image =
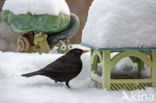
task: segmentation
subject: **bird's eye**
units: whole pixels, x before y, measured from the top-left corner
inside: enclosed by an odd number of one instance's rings
[[[68,45],[68,49],[72,49],[72,45]]]
[[[66,46],[64,45],[62,45],[61,48],[62,50],[66,50]]]

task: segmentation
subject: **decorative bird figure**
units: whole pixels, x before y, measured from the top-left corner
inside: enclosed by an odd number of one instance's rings
[[[44,68],[37,71],[30,73],[24,74],[21,76],[30,77],[38,75],[49,77],[49,78],[54,80],[56,83],[59,82],[65,82],[67,87],[70,88],[69,83],[70,80],[74,78],[81,72],[82,68],[82,63],[81,58],[80,58],[83,53],[87,53],[88,51],[89,50],[73,49],[68,52],[68,53],[61,57],[56,60],[48,65],[44,67]]]
[[[63,53],[64,54],[68,52],[72,49],[72,45],[70,44],[70,40],[68,39],[69,40],[65,39],[67,40],[60,40],[57,44],[58,50],[57,48],[58,53]]]

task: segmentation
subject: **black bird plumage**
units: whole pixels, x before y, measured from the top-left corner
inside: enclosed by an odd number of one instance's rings
[[[88,52],[88,50],[74,49],[73,49],[68,52],[68,53],[61,57],[56,60],[48,65],[42,69],[31,73],[23,74],[22,76],[28,77],[37,76],[35,75],[40,75],[48,77],[54,80],[55,80],[56,84],[58,82],[66,82],[67,87],[69,87],[70,89],[69,82],[69,81],[78,75],[81,71],[82,67],[82,63],[81,58],[80,58],[82,54]]]

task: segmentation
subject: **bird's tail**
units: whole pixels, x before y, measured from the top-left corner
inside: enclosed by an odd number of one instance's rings
[[[35,72],[34,72],[29,73],[25,74],[20,75],[26,77],[30,77],[34,76],[39,75],[39,72],[37,71]]]

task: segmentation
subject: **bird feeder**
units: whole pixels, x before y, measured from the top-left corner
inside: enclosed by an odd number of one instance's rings
[[[82,40],[82,45],[91,48],[91,58],[90,63],[91,67],[90,72],[90,76],[92,80],[96,81],[98,87],[104,88],[108,90],[115,90],[124,89],[129,90],[140,89],[144,89],[147,87],[156,87],[156,6],[156,2],[152,0],[94,0],[90,8],[87,22],[83,31]],[[113,75],[111,72],[114,67],[116,67],[117,63],[125,57],[129,57],[133,62],[137,64],[138,68],[137,77],[135,78],[129,77],[125,75]],[[149,78],[144,77],[141,73],[145,66],[149,67],[151,70],[151,74]],[[102,69],[101,75],[98,74],[99,65],[101,65]],[[118,54],[113,57],[110,55],[115,52]]]
[[[14,2],[11,1],[13,0],[6,0],[3,6],[1,14],[2,23],[8,28],[14,32],[18,33],[20,35],[17,40],[17,43],[18,51],[23,52],[38,52],[40,53],[45,52],[49,52],[60,40],[65,41],[66,41],[74,35],[78,31],[79,25],[79,18],[74,14],[70,13],[69,8],[65,1],[66,0],[14,0]]]

